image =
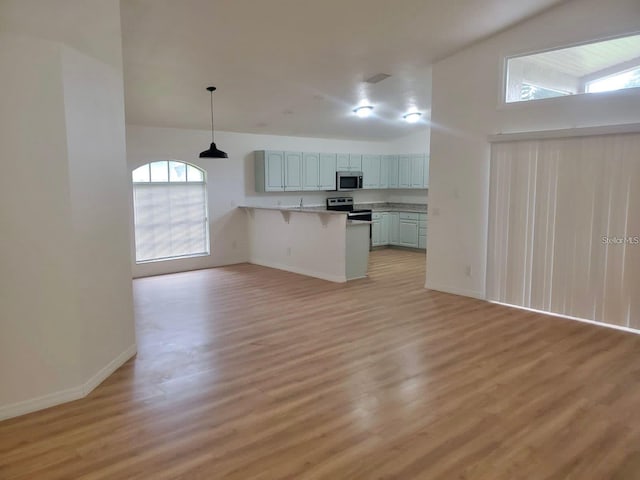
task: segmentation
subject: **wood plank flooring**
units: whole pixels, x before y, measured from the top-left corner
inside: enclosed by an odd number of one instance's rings
[[[352,479],[581,480],[640,479],[640,337],[634,335],[423,289],[425,254],[393,250],[372,252],[370,278],[340,285],[249,264],[138,280],[134,284],[140,353],[85,399],[0,423],[0,479],[305,479]]]

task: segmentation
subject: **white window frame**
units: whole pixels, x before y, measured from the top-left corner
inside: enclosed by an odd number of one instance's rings
[[[210,256],[210,233],[207,188],[206,171],[200,167],[180,160],[154,160],[138,166],[132,170],[133,216],[134,252],[135,264],[141,264],[152,263],[198,257],[206,256]],[[178,255],[139,260],[135,241],[137,236],[135,217],[136,212],[135,197],[135,191],[136,185],[156,185],[160,186],[181,185],[201,185],[203,188],[204,210],[205,236],[204,242],[205,246],[205,251],[182,255]],[[151,176],[151,164],[157,162],[166,162],[167,166],[167,177],[168,181],[152,181]],[[170,164],[173,163],[185,164],[185,180],[171,180]],[[134,181],[133,176],[134,172],[143,167],[149,168],[149,181]],[[200,173],[202,180],[192,181],[188,180],[188,167],[192,167]]]
[[[603,92],[579,92],[575,94],[565,95],[551,98],[537,99],[526,101],[517,101],[507,102],[508,91],[509,61],[513,59],[559,50],[612,40],[640,35],[640,31],[633,31],[628,33],[612,36],[599,38],[536,50],[523,50],[509,54],[503,56],[498,68],[501,69],[500,82],[500,87],[498,97],[498,109],[506,109],[521,108],[533,102],[538,105],[541,102],[571,102],[586,95],[595,95],[603,97],[608,96],[618,96],[622,97],[639,95],[640,87],[635,87]]]

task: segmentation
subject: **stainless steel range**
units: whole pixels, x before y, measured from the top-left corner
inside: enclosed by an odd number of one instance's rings
[[[372,221],[372,209],[354,209],[354,201],[352,197],[334,197],[326,199],[327,206],[327,210],[339,211],[343,211],[347,212],[348,219],[355,220],[361,220]]]
[[[354,201],[352,197],[334,197],[326,199],[327,210],[341,211],[345,211],[349,220],[357,220],[372,221],[372,209],[354,209]],[[369,231],[370,247],[371,248],[372,229],[370,225]]]

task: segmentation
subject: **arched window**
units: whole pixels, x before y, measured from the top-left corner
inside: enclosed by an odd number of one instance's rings
[[[136,262],[139,263],[209,254],[209,230],[208,226],[205,172],[197,167],[183,162],[171,161],[157,161],[143,165],[132,172],[134,203],[134,217]]]

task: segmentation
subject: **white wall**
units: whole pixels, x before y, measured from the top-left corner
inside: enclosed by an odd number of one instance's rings
[[[327,196],[335,196],[337,192],[307,192],[255,193],[254,151],[267,149],[280,150],[317,151],[360,153],[423,152],[428,151],[428,144],[423,143],[429,134],[407,137],[406,141],[398,141],[394,143],[357,141],[226,132],[216,132],[217,146],[229,154],[229,159],[198,159],[199,152],[206,149],[211,141],[210,132],[206,131],[150,127],[127,125],[127,152],[130,171],[150,161],[173,159],[188,162],[203,168],[207,173],[207,184],[211,245],[211,256],[148,263],[136,265],[133,249],[131,253],[134,277],[144,276],[244,262],[249,260],[249,245],[247,239],[247,224],[245,214],[235,207],[242,204],[257,205],[298,205],[301,197],[305,205],[323,205]],[[362,191],[350,193],[357,202],[385,201],[394,194],[384,191]],[[427,202],[423,191],[417,195],[409,190],[397,190],[396,195],[406,195],[407,200],[422,203]]]
[[[433,71],[433,82],[429,211],[427,287],[440,290],[484,298],[486,261],[490,147],[487,138],[488,134],[535,130],[542,130],[636,122],[640,122],[640,96],[633,90],[600,95],[577,96],[507,105],[501,104],[503,59],[507,56],[567,45],[640,30],[640,3],[635,0],[620,0],[613,4],[596,0],[572,0],[528,21],[435,64]],[[470,266],[471,276],[466,274]]]
[[[83,396],[135,352],[131,280],[127,191],[129,183],[126,166],[122,71],[118,0],[56,2],[56,7],[28,0],[0,3],[0,61],[3,71],[0,93],[0,136],[2,171],[0,178],[0,374],[0,419],[20,414]],[[82,45],[89,36],[96,49],[86,48],[83,54],[68,45]],[[67,21],[72,10],[72,16],[78,23]]]
[[[291,212],[288,216],[288,224],[280,211],[253,209],[245,211],[249,219],[248,226],[251,245],[249,259],[252,263],[294,272],[336,282],[346,282],[346,238],[345,215],[329,215],[324,219],[315,214]]]

